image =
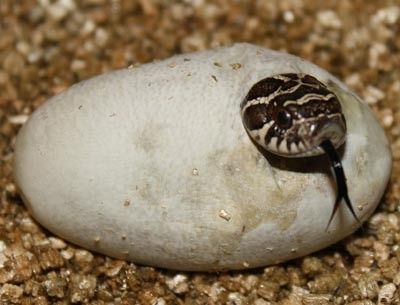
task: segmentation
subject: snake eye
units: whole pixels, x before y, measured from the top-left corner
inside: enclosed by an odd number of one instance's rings
[[[292,125],[292,120],[291,115],[288,111],[284,110],[279,110],[276,115],[276,120],[275,120],[279,127],[284,128],[286,129],[291,127]]]

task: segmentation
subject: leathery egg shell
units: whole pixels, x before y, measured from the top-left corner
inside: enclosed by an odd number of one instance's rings
[[[308,73],[327,85],[339,98],[347,123],[348,133],[341,154],[351,198],[358,216],[362,221],[369,217],[379,202],[390,175],[391,156],[385,134],[367,106],[341,82],[324,70],[297,57],[248,44],[236,44],[229,47],[175,56],[166,60],[104,74],[79,83],[51,99],[35,111],[18,135],[15,153],[15,177],[25,203],[36,220],[49,230],[75,244],[111,256],[142,264],[180,270],[218,270],[251,268],[280,262],[304,255],[332,244],[357,229],[358,224],[345,206],[341,205],[330,226],[326,228],[335,200],[336,190],[332,172],[326,156],[288,159],[265,154],[254,145],[245,131],[240,114],[240,104],[254,83],[264,78],[281,73]]]

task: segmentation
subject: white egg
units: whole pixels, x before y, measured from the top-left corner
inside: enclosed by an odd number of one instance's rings
[[[229,47],[175,56],[166,60],[104,74],[78,84],[52,98],[33,113],[18,135],[15,152],[15,177],[25,203],[36,220],[49,230],[75,244],[111,256],[147,265],[184,270],[211,270],[251,268],[280,262],[307,254],[332,244],[353,232],[359,226],[344,204],[340,207],[328,229],[326,227],[336,198],[336,188],[329,164],[325,156],[305,159],[263,156],[254,145],[244,129],[240,113],[240,104],[254,83],[271,75],[291,72],[311,74],[328,86],[339,98],[347,121],[348,133],[342,157],[351,199],[361,221],[369,217],[379,202],[388,181],[391,169],[391,155],[384,132],[366,105],[342,83],[327,72],[300,58],[248,44],[236,44]]]

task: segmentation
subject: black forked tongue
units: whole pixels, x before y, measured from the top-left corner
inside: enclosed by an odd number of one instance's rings
[[[335,148],[330,140],[324,140],[320,145],[325,152],[329,158],[335,174],[336,183],[337,187],[337,195],[335,203],[328,223],[326,229],[327,230],[333,218],[336,213],[339,206],[343,198],[346,205],[357,222],[361,225],[361,223],[354,211],[352,204],[348,195],[348,191],[347,187],[346,178],[343,169],[343,167],[338,154]]]

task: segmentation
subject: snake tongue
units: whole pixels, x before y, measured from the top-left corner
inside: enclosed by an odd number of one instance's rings
[[[327,230],[333,218],[336,213],[339,206],[343,198],[346,205],[350,211],[353,216],[360,225],[361,223],[354,210],[348,194],[346,179],[341,161],[339,156],[334,146],[330,140],[325,140],[319,145],[325,152],[329,158],[334,172],[337,188],[337,195],[335,203],[329,220],[326,229]]]

